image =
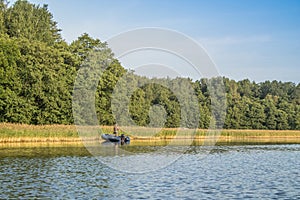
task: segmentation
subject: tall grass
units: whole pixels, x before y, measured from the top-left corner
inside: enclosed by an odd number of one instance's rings
[[[141,131],[135,136],[137,137],[142,136],[146,136],[164,138],[171,138],[176,136],[177,138],[192,137],[199,138],[211,136],[230,137],[300,137],[300,131],[298,130],[235,130],[225,129],[218,131],[202,129],[192,130],[193,129],[169,128],[164,128],[155,134],[154,135],[152,131],[148,131],[147,129],[142,129],[138,130]]]
[[[221,135],[221,136],[238,137],[300,137],[300,130],[222,130]]]
[[[8,142],[39,141],[43,142],[52,141],[81,141],[75,125],[30,125],[22,124],[0,123],[0,142]],[[195,130],[179,128],[163,128],[131,127],[120,127],[120,134],[123,133],[130,136],[134,140],[152,140],[171,139],[175,138],[180,139],[203,139],[209,136],[214,136],[217,134],[208,130],[200,129]],[[286,138],[290,137],[300,141],[300,130],[228,130],[224,129],[217,133],[218,137],[225,141],[235,138],[242,140],[254,138],[279,138],[281,137]],[[113,126],[102,126],[100,127],[89,127],[95,130],[96,128],[100,136],[101,133],[113,133]],[[92,139],[100,139],[98,137]]]
[[[37,125],[17,124],[5,123],[1,123],[0,126],[0,138],[7,137],[78,137],[77,131],[75,126],[67,125]]]

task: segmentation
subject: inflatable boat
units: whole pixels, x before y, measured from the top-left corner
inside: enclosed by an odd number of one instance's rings
[[[103,139],[110,142],[119,142],[128,143],[130,142],[130,138],[128,136],[124,136],[124,134],[123,134],[120,136],[116,136],[112,134],[102,134],[101,137]]]

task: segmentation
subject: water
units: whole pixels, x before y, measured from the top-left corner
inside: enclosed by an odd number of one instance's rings
[[[295,145],[259,145],[225,146],[215,146],[209,154],[202,158],[203,148],[195,145],[190,151],[183,155],[175,162],[162,169],[153,172],[137,174],[125,173],[111,169],[92,156],[82,146],[74,147],[0,147],[0,199],[14,198],[71,199],[77,198],[82,199],[252,199],[300,199],[300,144]],[[150,153],[145,150],[142,154],[146,156]],[[135,147],[140,151],[144,147]]]

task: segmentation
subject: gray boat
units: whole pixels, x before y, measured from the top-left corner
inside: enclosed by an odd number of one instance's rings
[[[123,133],[121,136],[116,136],[113,134],[102,134],[101,137],[103,139],[110,142],[114,142],[129,143],[130,141],[130,140],[129,136],[125,136]]]

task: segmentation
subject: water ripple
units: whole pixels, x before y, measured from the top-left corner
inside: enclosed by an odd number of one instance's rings
[[[65,154],[57,156],[37,156],[25,157],[1,156],[0,161],[0,199],[16,198],[25,199],[39,198],[44,199],[72,199],[76,198],[83,199],[252,199],[300,199],[300,145],[267,145],[265,146],[220,146],[214,147],[214,151],[204,157],[200,156],[203,149],[196,147],[182,156],[174,163],[162,169],[147,173],[133,174],[116,171],[104,165],[94,157],[82,154],[78,155],[74,154],[69,155]]]

